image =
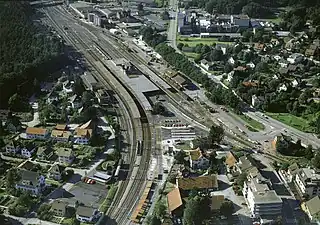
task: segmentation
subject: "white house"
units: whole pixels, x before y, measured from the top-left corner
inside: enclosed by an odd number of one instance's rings
[[[80,222],[89,223],[96,221],[100,216],[101,214],[98,210],[90,207],[82,206],[78,206],[77,210],[76,211],[76,217]]]
[[[229,64],[234,65],[235,63],[235,59],[234,61],[233,57],[231,57],[228,59],[228,63],[231,63]]]
[[[281,91],[286,91],[287,90],[287,86],[285,84],[281,84],[283,85],[279,87],[278,89],[279,93]]]
[[[49,93],[47,97],[47,100],[46,100],[48,104],[51,104],[56,101],[56,102],[59,101],[59,95],[55,92],[53,91]]]
[[[64,82],[63,83],[63,92],[68,95],[71,95],[73,93],[74,81],[70,81],[68,80]]]
[[[188,151],[189,154],[190,166],[193,169],[206,169],[208,168],[210,163],[208,159],[205,157],[203,153],[200,149],[201,148],[196,148],[198,149]]]
[[[226,81],[227,79],[228,83],[229,81],[230,83],[233,78],[235,72],[233,71],[232,71],[228,73]]]
[[[253,62],[249,62],[251,63],[246,64],[246,66],[252,68],[252,69],[255,68],[255,64]]]
[[[281,60],[283,58],[281,56],[277,55],[276,54],[273,58],[277,61]]]
[[[21,150],[21,155],[26,158],[31,158],[32,154],[34,153],[36,148],[32,145],[30,145],[23,147]]]
[[[315,196],[320,195],[320,173],[317,173],[315,170],[307,168],[302,168],[296,173],[294,181],[295,185],[301,196],[307,196],[311,198]]]
[[[71,104],[72,108],[77,109],[81,108],[82,106],[82,101],[81,96],[77,95],[73,95],[69,100],[70,104]]]
[[[11,141],[5,146],[6,152],[7,153],[18,154],[16,153],[20,152],[20,147],[15,141]]]
[[[200,64],[203,68],[207,70],[207,71],[212,70],[213,63],[212,62],[208,62],[206,59],[202,59]]]
[[[16,183],[15,188],[23,191],[27,191],[31,192],[32,195],[39,195],[45,187],[45,177],[36,172],[25,170],[20,170],[20,180]]]
[[[294,53],[290,55],[288,59],[287,57],[287,61],[291,64],[296,64],[302,62],[304,59],[305,58],[303,54],[299,53]]]
[[[299,83],[295,78],[291,83],[292,85],[292,87],[297,87]]]
[[[264,97],[263,96],[259,96],[253,95],[252,98],[252,104],[250,104],[254,107],[257,106],[260,102],[264,100]]]
[[[49,136],[49,131],[47,129],[34,127],[29,127],[26,129],[26,133],[27,139],[41,139],[39,140],[47,139]]]

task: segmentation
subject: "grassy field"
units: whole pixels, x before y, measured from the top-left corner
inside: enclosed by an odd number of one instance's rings
[[[177,39],[177,44],[180,43],[186,44],[190,47],[193,47],[197,45],[202,43],[204,45],[212,45],[214,43],[227,44],[231,44],[234,42],[222,42],[217,40],[219,39],[215,38],[209,38],[191,37],[187,38],[179,37]]]
[[[189,58],[196,58],[199,54],[198,53],[190,52],[184,52],[185,55]]]
[[[284,123],[301,131],[306,132],[314,132],[314,127],[313,127],[309,125],[309,121],[301,117],[299,117],[292,115],[288,113],[265,113],[269,116]]]
[[[248,129],[253,132],[256,132],[258,130],[264,130],[265,128],[265,126],[261,123],[245,115],[239,115],[239,117],[249,125]],[[249,128],[250,127],[252,128]]]

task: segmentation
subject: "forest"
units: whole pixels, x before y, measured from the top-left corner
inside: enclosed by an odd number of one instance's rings
[[[49,74],[55,71],[65,64],[67,58],[63,56],[64,44],[59,38],[52,35],[47,27],[38,22],[41,15],[34,10],[27,1],[0,1],[0,90],[0,108],[4,109],[8,108],[8,102],[11,96],[19,99],[24,100],[38,89],[41,82],[47,78]],[[15,109],[19,111],[24,109]]]

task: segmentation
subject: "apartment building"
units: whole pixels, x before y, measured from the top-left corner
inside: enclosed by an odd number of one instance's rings
[[[25,170],[20,170],[20,180],[16,183],[15,188],[23,191],[27,191],[31,192],[32,195],[38,195],[41,193],[45,186],[45,177],[36,172]]]
[[[296,174],[295,176],[294,183],[300,195],[306,197],[310,198],[310,199],[316,196],[320,195],[320,172],[313,169],[307,168],[301,168]]]
[[[250,209],[252,216],[259,218],[267,217],[271,216],[275,218],[282,214],[282,200],[273,189],[271,191],[268,185],[268,181],[259,174],[254,175],[256,176],[248,176],[248,180],[244,184],[243,190],[243,194],[248,204],[248,208]]]

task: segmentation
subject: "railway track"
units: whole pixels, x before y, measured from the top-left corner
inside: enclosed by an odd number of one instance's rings
[[[121,198],[116,198],[116,200],[110,208],[108,215],[115,218],[119,224],[123,224],[128,216],[128,208],[134,206],[137,199],[137,195],[132,195],[132,193],[138,194],[143,188],[144,183],[146,180],[146,176],[148,169],[149,165],[148,160],[150,156],[151,144],[151,132],[148,121],[147,117],[142,108],[140,104],[139,106],[136,99],[135,102],[139,108],[140,114],[142,114],[139,121],[137,118],[133,121],[138,129],[141,125],[142,133],[142,138],[144,142],[143,146],[144,150],[141,157],[141,163],[135,176],[129,191],[130,194],[128,198],[120,205]],[[102,75],[101,69],[103,65],[97,66],[97,62],[101,62],[101,60],[97,54],[89,47],[91,47],[75,34],[69,31],[68,34],[73,38],[67,37],[68,35],[62,35],[72,44],[76,46],[81,49],[83,46],[86,51],[84,53],[90,65],[98,71],[98,73],[93,74],[98,80],[106,85],[110,86],[110,80],[107,80],[107,77]],[[130,179],[126,179],[120,186],[116,195],[122,197],[126,190],[126,187],[130,184]],[[136,154],[133,147],[130,152],[129,156],[130,160],[130,164],[132,168],[135,162]],[[128,178],[132,176],[132,170],[129,170]],[[59,29],[64,34],[63,30],[56,24],[55,25]],[[109,75],[113,74],[106,68],[104,68],[110,72]],[[132,133],[136,133],[135,129]]]

